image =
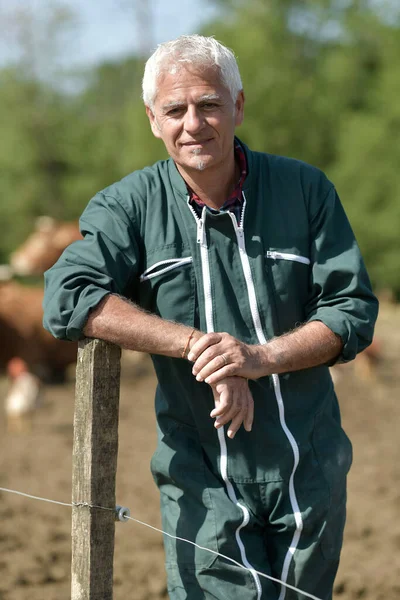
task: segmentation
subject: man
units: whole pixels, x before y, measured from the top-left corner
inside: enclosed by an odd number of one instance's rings
[[[234,54],[212,38],[185,36],[161,45],[147,62],[143,82],[143,97],[154,136],[162,139],[171,158],[132,174],[94,196],[79,221],[84,240],[72,244],[46,276],[45,325],[58,338],[98,337],[152,355],[159,383],[156,396],[159,443],[151,465],[160,492],[163,527],[167,533],[190,540],[241,563],[246,570],[198,547],[165,536],[169,594],[172,599],[297,599],[303,597],[284,583],[326,600],[330,599],[341,547],[345,516],[346,476],[351,463],[351,445],[340,424],[339,410],[327,364],[350,360],[371,342],[377,307],[359,251],[334,187],[320,171],[299,161],[251,151],[233,135],[243,119],[245,98]],[[256,569],[283,583],[258,576]]]

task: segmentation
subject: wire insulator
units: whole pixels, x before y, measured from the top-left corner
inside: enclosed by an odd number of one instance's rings
[[[117,505],[115,509],[115,520],[118,521],[122,522],[126,522],[129,520],[130,514],[130,510],[129,508]]]

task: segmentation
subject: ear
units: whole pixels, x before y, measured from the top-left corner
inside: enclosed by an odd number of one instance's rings
[[[149,119],[153,135],[157,138],[161,139],[162,138],[161,133],[159,128],[154,114],[150,107],[146,106],[146,113]]]
[[[235,105],[235,126],[238,126],[242,124],[244,116],[244,108],[245,98],[243,90],[241,90],[238,94],[237,99]]]

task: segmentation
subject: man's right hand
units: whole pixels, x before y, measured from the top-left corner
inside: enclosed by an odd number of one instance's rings
[[[254,402],[249,388],[247,379],[236,376],[228,377],[211,386],[214,395],[215,407],[210,414],[211,417],[216,419],[214,427],[219,428],[230,422],[227,434],[229,438],[233,439],[240,426],[243,424],[246,431],[251,431],[254,415]]]

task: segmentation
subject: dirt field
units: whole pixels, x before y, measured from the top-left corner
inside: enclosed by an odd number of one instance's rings
[[[344,427],[352,440],[354,448],[354,462],[349,478],[348,522],[341,565],[335,589],[335,600],[365,599],[376,600],[398,600],[400,593],[400,384],[398,360],[400,353],[400,311],[382,309],[376,334],[383,342],[384,357],[375,382],[355,378],[352,365],[344,366],[337,388],[342,408]],[[70,598],[70,508],[0,492],[0,600],[66,600]],[[66,386],[46,388],[44,404],[35,416],[32,429],[24,434],[6,433],[2,413],[0,419],[0,486],[67,503],[71,500],[71,462],[74,383],[72,379]],[[155,526],[159,526],[158,494],[149,473],[149,460],[155,445],[155,426],[153,412],[153,395],[155,383],[150,364],[147,360],[141,368],[123,368],[120,417],[120,443],[117,486],[117,502],[130,508],[132,516]],[[167,597],[163,564],[163,555],[161,535],[131,521],[116,524],[114,600],[159,600]],[[0,396],[4,392],[6,383],[3,379],[0,383]]]

